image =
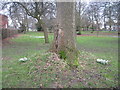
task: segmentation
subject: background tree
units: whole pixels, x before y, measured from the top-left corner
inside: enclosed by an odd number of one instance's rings
[[[45,24],[42,19],[42,16],[44,16],[46,11],[47,11],[49,5],[46,1],[46,3],[42,2],[35,2],[27,3],[23,3],[17,2],[17,4],[23,7],[28,15],[36,19],[37,21],[37,29],[43,29],[45,38],[45,43],[48,43],[49,42],[48,37],[48,33],[47,33]]]
[[[48,34],[46,30],[46,26],[44,21],[42,20],[44,16],[45,18],[46,14],[51,13],[53,10],[54,12],[54,6],[53,2],[36,2],[32,1],[34,2],[16,2],[8,3],[4,3],[4,5],[11,4],[12,4],[12,8],[13,6],[17,7],[21,7],[26,11],[27,15],[28,15],[36,19],[37,21],[37,29],[39,26],[42,30],[43,28],[45,39],[45,43],[48,43],[49,42],[48,38]]]
[[[78,0],[76,3],[76,14],[75,18],[76,24],[76,28],[79,32],[77,34],[81,35],[81,31],[83,27],[86,27],[83,25],[88,24],[83,22],[87,20],[84,19],[87,19],[83,17],[85,16],[86,17],[85,13],[86,9],[86,5],[88,4],[85,3],[81,1],[83,0]]]
[[[114,2],[111,7],[112,7],[112,11],[111,11],[113,19],[112,17],[113,21],[114,19],[115,25],[116,26],[118,27],[116,29],[118,30],[118,34],[120,34],[120,2]]]
[[[106,18],[107,12],[107,6],[108,2],[103,2],[104,5],[102,6],[104,7],[102,15],[104,24],[104,30],[108,29],[106,27],[106,20],[107,16]]]
[[[117,23],[118,27],[118,34],[120,34],[120,2],[118,2],[117,7],[118,17],[117,15],[118,20],[117,18],[118,22],[117,20],[118,25]]]
[[[21,31],[24,31],[25,33],[27,29],[28,31],[28,24],[27,20],[28,18],[26,13],[24,9],[23,9],[19,6],[17,6],[17,4],[13,2],[14,3],[4,3],[2,7],[3,9],[6,8],[8,8],[8,14],[9,16],[12,20],[12,26],[13,24],[14,28],[19,29],[20,27]],[[9,4],[8,7],[7,6],[7,4]]]
[[[112,27],[113,20],[112,19],[112,15],[111,10],[112,12],[111,2],[108,3],[107,12],[107,16],[108,20],[107,24],[109,25],[109,31],[113,30],[112,29],[111,27]]]

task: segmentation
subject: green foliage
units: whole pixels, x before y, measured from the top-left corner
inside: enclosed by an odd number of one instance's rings
[[[78,67],[79,65],[78,59],[75,59],[73,65],[73,66]]]
[[[77,35],[81,35],[81,32],[80,29],[77,33]]]
[[[43,29],[40,23],[36,23],[37,31],[43,31]]]
[[[43,31],[43,28],[39,26],[38,28],[37,26],[37,31]]]
[[[76,56],[74,60],[68,59],[66,60],[67,64],[71,67],[70,68],[74,69],[72,68],[76,68],[80,65],[77,57]]]
[[[89,29],[96,29],[96,27],[89,27]]]
[[[59,51],[60,58],[62,59],[66,59],[67,57],[66,52],[64,51]]]

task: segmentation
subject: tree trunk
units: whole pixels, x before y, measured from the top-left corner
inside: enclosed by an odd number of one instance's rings
[[[112,31],[111,24],[109,26],[110,31],[108,32]]]
[[[106,32],[106,26],[105,15],[104,16],[104,29]]]
[[[45,43],[49,43],[48,33],[46,28],[45,23],[44,23],[40,20],[38,20],[39,25],[42,26],[44,33]]]
[[[48,33],[46,27],[44,23],[42,26],[44,30],[44,33],[45,43],[49,43]]]
[[[106,10],[105,11],[104,15],[103,13],[104,19],[104,29],[106,32],[107,27],[106,29]],[[106,9],[106,5],[106,3],[104,7]]]
[[[29,32],[29,30],[28,19],[27,14],[26,16],[26,31]]]
[[[118,12],[118,19],[117,23],[118,31],[118,35],[120,35],[120,12]],[[119,11],[120,11],[120,10],[119,9]]]
[[[97,37],[98,37],[100,29],[100,27],[98,21],[97,22]]]
[[[51,50],[54,52],[55,52],[60,55],[60,58],[67,59],[69,65],[73,66],[77,66],[78,64],[78,50],[76,49],[75,36],[76,35],[75,32],[75,3],[73,2],[57,2],[57,22],[58,26],[57,24],[55,31],[54,32],[54,40],[53,45]]]
[[[92,12],[92,29],[91,33],[93,33],[95,31],[93,26],[95,25],[93,25],[94,23],[93,24],[94,19],[93,21],[93,16],[94,14]]]
[[[109,32],[112,31],[112,28],[111,28],[112,27],[112,24],[111,24],[112,22],[111,22],[111,15],[110,15],[110,17],[109,17]],[[110,11],[111,12],[111,11]],[[111,13],[110,14],[111,14]]]
[[[80,19],[79,22],[80,20],[79,25],[79,33],[77,34],[81,35],[81,1],[79,1],[79,15]]]

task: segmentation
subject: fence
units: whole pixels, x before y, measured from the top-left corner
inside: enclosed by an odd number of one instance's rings
[[[1,35],[2,35],[2,39],[4,39],[8,37],[10,37],[16,34],[18,34],[18,30],[10,29],[2,29],[4,28],[0,29]]]

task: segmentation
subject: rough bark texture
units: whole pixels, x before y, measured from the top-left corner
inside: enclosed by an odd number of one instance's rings
[[[45,43],[49,43],[48,33],[46,27],[45,23],[42,22],[42,20],[38,20],[39,26],[42,26],[44,33]]]
[[[69,61],[70,66],[72,63],[72,65],[76,63],[78,58],[77,57],[78,52],[76,48],[75,37],[76,33],[75,35],[75,3],[73,2],[57,2],[57,24],[56,28],[54,32],[54,42],[53,44],[52,51],[57,53],[61,56],[59,57],[66,59],[66,57]]]
[[[49,43],[48,33],[46,27],[44,23],[42,26],[44,30],[45,43]]]
[[[80,16],[81,12],[81,0],[79,3],[79,16],[80,18],[79,22],[80,20],[79,25],[79,31],[78,35],[81,35],[81,14]]]

